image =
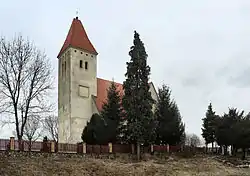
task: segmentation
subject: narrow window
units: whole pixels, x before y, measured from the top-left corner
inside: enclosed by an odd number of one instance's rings
[[[80,62],[80,68],[83,68],[83,63],[81,59]]]
[[[88,67],[88,62],[85,62],[85,68],[87,71]]]

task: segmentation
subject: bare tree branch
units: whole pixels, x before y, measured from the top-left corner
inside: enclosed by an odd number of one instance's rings
[[[29,116],[27,119],[27,120],[24,130],[24,137],[27,138],[28,142],[29,151],[31,151],[31,149],[33,142],[34,142],[41,137],[42,133],[42,127],[41,129],[42,123],[42,118],[39,116]]]
[[[186,135],[186,141],[185,142],[187,146],[194,147],[199,147],[197,146],[201,145],[201,141],[199,137],[195,134],[190,134]]]
[[[28,117],[35,117],[39,114],[50,112],[50,103],[48,103],[48,99],[46,99],[50,93],[53,87],[53,83],[52,70],[49,60],[46,55],[33,46],[28,40],[24,40],[20,34],[19,36],[10,41],[6,40],[3,36],[0,40],[0,97],[2,101],[0,107],[0,113],[4,114],[10,119],[14,118],[16,129],[16,133],[18,140],[22,140],[24,134],[24,130],[28,119]]]
[[[56,116],[51,115],[51,116],[46,117],[44,123],[44,128],[46,132],[50,135],[50,138],[57,142],[58,140],[58,117]]]

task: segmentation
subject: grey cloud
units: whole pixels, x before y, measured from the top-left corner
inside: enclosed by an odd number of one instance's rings
[[[191,64],[185,74],[182,76],[181,81],[182,86],[187,87],[192,87],[201,89],[201,88],[203,89],[207,87],[210,87],[212,82],[213,82],[213,78],[210,76],[212,76],[205,66],[205,64],[201,64],[197,66],[193,67],[192,65],[194,64]]]
[[[182,80],[182,85],[185,86],[196,86],[194,87],[201,85],[201,80],[196,77],[190,77]]]
[[[235,75],[232,74],[232,75],[227,78],[227,83],[231,86],[233,86],[241,88],[250,87],[250,66],[249,68],[242,70],[239,74]]]
[[[250,85],[250,55],[247,53],[242,53],[240,54],[235,56],[230,59],[227,60],[229,61],[225,63],[225,65],[216,70],[215,75],[218,78],[225,81],[227,85],[233,87],[242,88],[249,87]]]

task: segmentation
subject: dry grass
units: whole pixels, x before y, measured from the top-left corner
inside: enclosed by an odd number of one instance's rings
[[[12,176],[19,175],[29,176],[33,175],[46,176],[68,175],[73,176],[83,175],[86,176],[90,175],[101,176],[122,176],[126,175],[141,176],[153,176],[151,175],[160,176],[168,175],[173,176],[177,175],[184,176],[193,176],[197,175],[204,176],[216,175],[220,176],[231,175],[250,175],[250,169],[239,169],[226,166],[219,162],[207,157],[205,158],[198,157],[190,159],[182,159],[172,158],[164,160],[154,159],[137,163],[132,163],[127,160],[123,159],[118,159],[114,160],[104,159],[78,158],[54,157],[32,157],[34,158],[26,157],[18,157],[18,159],[13,157],[2,157],[0,161],[0,175],[8,175]]]

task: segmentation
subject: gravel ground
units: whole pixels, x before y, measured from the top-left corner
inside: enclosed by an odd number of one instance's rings
[[[202,176],[210,176],[215,175],[222,176],[250,175],[250,169],[246,169],[226,166],[226,165],[212,158],[206,157],[200,157],[189,159],[185,159],[169,158],[164,160],[160,159],[151,159],[147,161],[143,161],[138,163],[132,163],[127,160],[121,159],[102,159],[80,158],[52,157],[31,157],[26,156],[22,157],[4,157],[0,158],[0,175],[7,176],[7,175],[12,176],[18,175],[31,176],[67,176],[115,176],[133,175],[134,176],[162,176],[166,175],[173,176],[177,175],[184,176],[193,176],[197,175]]]

